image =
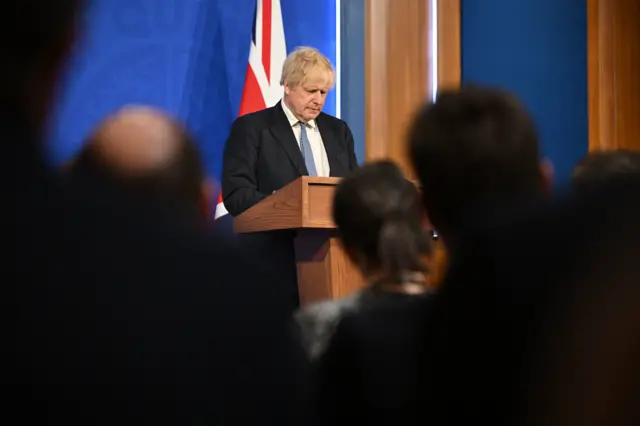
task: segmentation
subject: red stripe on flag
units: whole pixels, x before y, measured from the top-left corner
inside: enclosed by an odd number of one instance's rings
[[[240,107],[239,116],[265,109],[266,106],[262,92],[253,70],[250,64],[247,69],[243,93]]]
[[[271,33],[272,19],[272,0],[263,0],[262,17],[262,61],[268,82],[272,83],[270,77],[271,49],[271,39],[272,31]]]

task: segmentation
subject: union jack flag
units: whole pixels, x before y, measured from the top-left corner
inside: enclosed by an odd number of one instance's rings
[[[283,63],[287,55],[280,0],[257,0],[252,36],[243,93],[240,106],[239,116],[258,111],[274,105],[282,98],[284,91],[280,83]],[[215,220],[228,214],[223,202],[222,194],[220,191],[215,213]]]

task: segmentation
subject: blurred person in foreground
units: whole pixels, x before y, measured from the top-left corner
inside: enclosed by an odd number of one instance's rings
[[[632,236],[638,237],[639,197],[630,197],[639,186],[631,175],[610,176],[607,181],[567,197],[540,202],[540,196],[548,192],[548,168],[538,158],[534,124],[512,96],[489,89],[463,87],[460,91],[442,93],[434,106],[425,108],[422,116],[429,118],[412,132],[412,159],[423,186],[423,198],[431,220],[439,227],[446,244],[456,243],[450,253],[450,268],[434,302],[420,308],[426,317],[422,330],[423,354],[415,372],[423,385],[413,403],[424,410],[424,414],[412,412],[431,424],[466,424],[480,420],[497,425],[542,424],[553,400],[540,397],[544,392],[557,396],[551,381],[543,382],[568,365],[559,363],[560,342],[568,336],[557,332],[567,326],[567,313],[584,300],[582,295],[607,282],[602,272],[615,273],[614,259],[640,255],[640,251]],[[419,142],[426,133],[434,147],[442,137],[454,145],[465,140],[467,153],[459,152],[461,161],[438,181],[436,177],[448,161],[434,162],[438,154],[456,161],[449,144],[437,150],[424,149],[430,144]],[[450,116],[462,117],[470,126],[445,126]],[[488,146],[491,156],[473,156]],[[460,190],[467,191],[468,197],[456,198]],[[405,424],[418,424],[408,415]],[[575,365],[573,372],[587,373]],[[638,279],[637,270],[628,279]]]
[[[367,164],[344,179],[337,186],[333,202],[333,218],[342,244],[351,260],[359,269],[368,284],[364,289],[342,299],[319,302],[301,309],[295,313],[295,319],[300,331],[303,344],[312,361],[321,357],[342,317],[348,314],[357,315],[363,311],[378,311],[386,306],[404,306],[417,296],[423,297],[429,293],[427,282],[428,267],[423,260],[430,251],[430,240],[424,228],[422,209],[418,192],[414,184],[407,180],[399,168],[393,162],[381,161]]]
[[[350,345],[349,338],[355,335],[381,335],[376,319],[344,318],[324,359],[320,376],[335,370],[334,385],[318,399],[320,424],[327,421],[364,419],[368,425],[451,425],[487,421],[497,426],[589,424],[595,426],[636,424],[638,417],[639,362],[638,314],[640,271],[640,177],[631,174],[608,179],[603,185],[505,214],[501,210],[498,220],[486,220],[467,227],[452,255],[450,270],[442,286],[428,301],[395,312],[412,320],[386,334],[405,333],[404,341],[393,341],[393,345]],[[377,381],[390,371],[397,376],[412,374],[413,382],[390,389]],[[391,392],[402,398],[381,412],[381,404],[370,405],[377,396]],[[349,401],[339,412],[332,409],[343,398]],[[363,388],[371,395],[366,401],[359,399]]]
[[[122,195],[158,207],[159,212],[169,211],[190,224],[202,229],[207,227],[212,204],[212,185],[206,178],[200,155],[195,142],[189,133],[182,125],[162,111],[142,106],[126,106],[106,118],[92,133],[74,159],[65,169],[79,184],[99,178],[110,184]]]
[[[406,365],[414,365],[418,362],[414,348],[420,345],[414,325],[418,320],[414,315],[415,307],[430,303],[433,293],[428,281],[429,268],[426,262],[431,250],[431,234],[427,232],[424,213],[416,186],[406,178],[396,165],[386,160],[367,164],[340,182],[334,195],[333,216],[341,241],[353,262],[359,267],[368,284],[366,288],[344,299],[322,302],[305,308],[297,313],[296,319],[302,331],[303,340],[313,362],[313,413],[318,424],[357,423],[366,424],[371,421],[394,423],[397,418],[397,411],[415,391],[415,373]]]
[[[3,401],[7,418],[17,416],[29,424],[112,424],[125,422],[159,424],[290,424],[297,415],[294,395],[297,360],[281,302],[285,297],[261,269],[221,240],[213,243],[196,232],[190,233],[115,195],[117,191],[95,192],[92,185],[74,186],[59,181],[59,174],[46,165],[42,153],[42,142],[59,80],[76,37],[84,3],[78,0],[36,0],[32,2],[15,2],[0,17],[7,34],[3,39],[0,102],[6,152],[3,183],[12,215],[2,223],[14,256],[14,269],[3,280],[3,383],[7,391]]]
[[[421,185],[421,195],[430,221],[448,249],[455,245],[467,224],[476,220],[474,214],[483,214],[488,208],[494,213],[493,205],[499,205],[508,209],[513,205],[525,205],[536,204],[550,193],[552,174],[550,163],[542,158],[536,126],[530,114],[516,96],[503,90],[488,87],[470,85],[454,90],[441,90],[435,101],[425,104],[417,113],[410,126],[408,139],[411,162]]]
[[[516,212],[547,202],[550,191],[551,171],[549,164],[540,157],[537,132],[531,116],[518,99],[505,91],[487,87],[465,86],[456,90],[442,90],[434,102],[429,102],[416,113],[408,133],[411,160],[421,184],[422,200],[431,224],[437,229],[445,250],[445,257],[455,257],[455,251],[465,242],[468,229],[491,223],[500,225]],[[394,328],[388,324],[383,328],[374,313],[345,317],[337,328],[333,341],[320,368],[326,378],[319,389],[319,409],[331,399],[331,394],[347,388],[353,394],[367,392],[367,400],[354,402],[358,409],[337,411],[326,410],[321,414],[327,422],[348,419],[380,424],[420,424],[428,421],[430,402],[424,398],[430,384],[419,374],[424,367],[439,368],[426,362],[432,349],[430,339],[425,337],[432,327],[430,307],[440,298],[436,295],[427,302],[395,310],[395,316],[404,319],[404,324]],[[394,388],[393,403],[379,404],[377,398],[390,392],[385,384],[373,379],[364,383],[342,372],[356,370],[360,376],[381,377],[381,365],[392,366],[396,377],[411,377],[404,385]],[[351,343],[362,335],[373,336],[365,354]],[[467,285],[472,286],[485,280],[480,269],[470,270]],[[474,357],[474,348],[467,348],[464,356]],[[394,336],[395,345],[389,346],[386,342],[389,335]],[[478,309],[483,309],[482,299],[478,298]],[[464,381],[458,381],[455,386],[465,386]],[[479,257],[485,252],[477,248]],[[442,273],[445,283],[447,271]],[[463,315],[467,321],[474,320]]]
[[[630,174],[640,174],[640,152],[628,149],[619,149],[617,150],[589,152],[574,168],[571,180],[571,186],[574,191],[586,191],[592,188],[603,185],[611,179]]]
[[[469,85],[456,90],[442,90],[435,101],[427,103],[417,111],[409,129],[408,140],[411,162],[421,185],[421,194],[431,224],[438,231],[439,239],[435,255],[433,280],[436,287],[445,278],[448,260],[448,252],[454,249],[458,239],[468,224],[481,220],[489,208],[494,215],[491,205],[498,204],[508,211],[523,205],[534,204],[546,198],[551,191],[552,170],[549,162],[541,157],[539,140],[535,124],[529,112],[515,96],[505,91],[488,87]]]
[[[607,249],[588,257],[589,265],[582,274],[578,274],[568,292],[569,296],[564,295],[565,303],[557,303],[547,310],[549,318],[539,334],[545,350],[538,353],[531,368],[532,383],[525,391],[528,425],[543,426],[578,425],[601,426],[630,426],[640,424],[640,261],[640,226],[637,221],[633,224],[629,222],[617,231],[595,239]]]
[[[435,302],[429,306],[429,321],[423,337],[429,344],[418,373],[424,385],[421,398],[428,407],[430,424],[465,424],[481,419],[495,425],[513,425],[586,424],[603,426],[621,419],[620,413],[636,414],[638,405],[631,402],[640,385],[640,377],[627,375],[638,371],[638,327],[631,322],[640,303],[637,288],[640,278],[637,260],[640,256],[640,180],[637,175],[612,177],[602,185],[515,214],[510,217],[469,228],[453,258],[447,279],[439,291]],[[620,395],[618,402],[610,398]]]
[[[319,424],[325,424],[326,412],[332,413],[331,420],[366,419],[368,425],[453,425],[485,421],[502,426],[547,426],[581,424],[596,426],[637,424],[640,377],[638,327],[640,267],[640,178],[631,176],[610,179],[600,187],[515,212],[497,222],[484,222],[468,228],[451,260],[451,267],[444,283],[429,301],[409,308],[404,314],[412,318],[412,331],[402,344],[355,347],[340,356],[337,371],[350,378],[343,383],[345,393],[327,393],[317,403],[330,409],[321,411]],[[371,383],[403,365],[412,372],[414,383],[392,389],[396,394],[407,393],[401,402],[393,406],[383,415],[364,404],[348,386],[364,379]],[[338,347],[349,348],[342,327],[350,320],[345,317],[325,358],[329,360],[336,356]],[[345,366],[358,365],[373,354],[383,353],[377,368],[351,370]],[[348,325],[362,335],[376,333],[377,323],[357,321]],[[379,385],[363,387],[374,396],[390,391]],[[336,413],[331,408],[343,397],[352,404]],[[406,333],[405,327],[393,331]]]

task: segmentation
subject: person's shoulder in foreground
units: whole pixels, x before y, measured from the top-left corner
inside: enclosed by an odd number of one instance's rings
[[[111,424],[121,422],[164,424],[279,424],[291,419],[292,361],[286,322],[271,282],[239,253],[230,251],[223,244],[203,242],[199,237],[175,228],[166,220],[96,186],[84,194],[59,183],[38,153],[60,76],[68,64],[83,13],[82,0],[42,0],[11,5],[0,17],[8,33],[3,49],[5,62],[0,70],[3,95],[0,104],[5,154],[3,187],[10,213],[0,226],[9,239],[15,267],[3,277],[5,329],[2,354],[8,358],[3,365],[3,383],[12,390],[4,398],[5,417],[19,416],[26,424]]]
[[[329,343],[334,333],[337,326],[344,315],[358,309],[362,296],[363,291],[360,291],[341,299],[322,301],[300,309],[294,313],[294,329],[309,357],[312,360],[318,359],[324,351]]]
[[[37,394],[45,392],[47,396],[31,402],[31,415],[38,418],[71,420],[85,417],[154,419],[159,423],[196,419],[209,423],[241,424],[266,422],[263,418],[288,420],[295,376],[295,346],[287,333],[286,297],[256,263],[216,236],[205,238],[106,191],[91,194],[55,184],[52,175],[40,174],[46,180],[34,181],[37,172],[24,177],[16,204],[17,214],[12,228],[16,236],[14,251],[16,256],[15,309],[24,321],[18,325],[16,347],[20,356],[14,374],[29,374],[18,379]]]
[[[331,343],[317,363],[313,377],[314,389],[313,412],[318,424],[332,424],[350,422],[385,425],[390,424],[423,424],[417,414],[423,410],[420,390],[422,386],[416,373],[427,349],[423,336],[429,321],[430,309],[436,293],[426,293],[408,298],[390,300],[345,316],[337,327]]]
[[[543,349],[539,344],[550,313],[569,303],[600,269],[612,264],[613,258],[626,259],[639,255],[637,244],[640,239],[640,178],[631,176],[613,179],[579,194],[565,196],[518,214],[500,224],[493,222],[466,231],[464,240],[453,256],[448,275],[431,310],[432,327],[426,337],[432,349],[425,360],[422,375],[426,384],[424,399],[432,402],[431,411],[434,418],[460,423],[480,417],[492,418],[495,424],[509,424],[524,413],[519,410],[533,379],[527,372],[534,371],[529,367]],[[495,391],[486,393],[486,383],[493,383]],[[466,410],[459,410],[461,401],[465,402]]]

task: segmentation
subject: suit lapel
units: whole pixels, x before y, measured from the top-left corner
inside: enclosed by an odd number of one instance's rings
[[[333,131],[324,119],[323,113],[317,117],[316,121],[327,155],[327,159],[329,163],[330,171],[330,176],[334,177],[343,175],[344,166],[339,160],[338,156],[340,148],[338,144],[336,136]]]
[[[302,175],[308,175],[308,173],[299,146],[289,122],[281,106],[280,101],[272,108],[273,112],[270,130],[274,137],[281,145],[287,154],[290,160],[298,172]]]

